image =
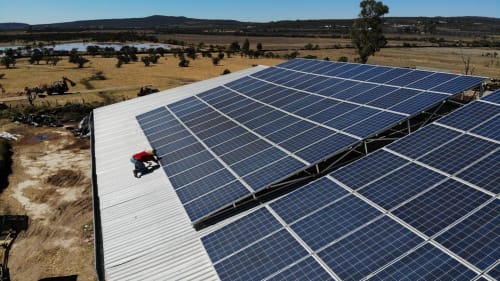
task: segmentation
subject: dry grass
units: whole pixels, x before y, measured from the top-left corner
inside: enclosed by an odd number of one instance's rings
[[[169,55],[161,58],[158,64],[147,67],[141,62],[125,64],[120,68],[115,67],[117,61],[115,58],[87,57],[92,62],[80,70],[65,60],[61,61],[57,66],[39,65],[30,65],[26,59],[19,59],[15,69],[1,69],[7,76],[1,81],[9,96],[15,96],[17,92],[21,92],[25,86],[33,86],[59,80],[64,75],[78,83],[75,87],[71,87],[70,91],[77,94],[58,96],[49,96],[43,99],[36,99],[37,103],[49,101],[52,105],[56,103],[60,104],[67,101],[74,102],[103,100],[102,95],[98,96],[99,92],[112,92],[117,101],[128,98],[135,97],[140,87],[146,85],[152,85],[158,89],[163,90],[218,76],[227,68],[232,72],[248,68],[255,64],[274,65],[283,61],[278,59],[249,59],[238,56],[223,59],[217,67],[213,65],[211,59],[201,57],[191,62],[189,67],[183,68],[178,66],[179,59]],[[97,90],[89,91],[80,81],[89,77],[101,70],[108,79],[88,82]]]

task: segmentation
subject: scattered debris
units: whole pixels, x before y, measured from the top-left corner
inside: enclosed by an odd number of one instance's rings
[[[51,127],[62,127],[63,125],[61,121],[54,117],[50,115],[42,114],[22,114],[19,116],[14,117],[12,121],[27,124],[32,125],[36,127],[46,126]]]
[[[137,95],[138,96],[143,96],[158,92],[159,92],[159,90],[155,88],[154,88],[150,85],[146,85],[148,86],[141,87]]]
[[[82,138],[89,138],[90,136],[90,115],[87,115],[81,120],[78,126],[78,127],[67,127],[65,128],[69,130],[75,135],[73,136],[78,136]]]
[[[0,132],[0,138],[6,139],[9,140],[17,140],[20,135],[12,134],[8,132]]]

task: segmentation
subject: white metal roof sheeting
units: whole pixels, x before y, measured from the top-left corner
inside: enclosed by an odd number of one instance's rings
[[[103,244],[104,266],[107,280],[218,280],[218,277],[199,238],[201,234],[194,229],[182,205],[165,174],[160,169],[139,179],[132,175],[133,166],[129,159],[133,153],[149,147],[147,140],[135,119],[137,115],[251,74],[266,68],[264,65],[142,97],[100,108],[94,110],[94,150],[97,191],[100,202],[100,212]]]

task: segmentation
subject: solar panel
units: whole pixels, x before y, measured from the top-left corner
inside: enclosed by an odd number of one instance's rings
[[[402,278],[409,280],[472,280],[476,274],[468,268],[437,248],[429,244],[425,244],[425,245],[396,262],[375,275],[369,280],[398,280]]]
[[[282,225],[273,233],[288,232],[310,252],[304,254],[293,246],[291,251],[282,253],[267,260],[272,266],[271,270],[265,272],[266,276],[280,278],[297,276],[306,280],[317,271],[327,279],[358,280],[362,279],[389,280],[409,279],[438,280],[447,279],[470,280],[479,276],[498,278],[500,207],[498,191],[500,143],[492,138],[485,138],[473,131],[494,119],[470,117],[463,113],[480,104],[493,105],[479,100],[392,144],[270,202],[264,208]],[[253,255],[245,257],[238,251],[224,252],[228,264],[235,262],[245,265],[245,273],[263,269],[255,256],[269,254],[263,249],[250,245],[244,250]],[[464,118],[472,130],[466,131],[459,128],[462,124],[459,119]],[[227,272],[215,263],[218,275],[224,280]],[[444,125],[441,120],[455,120],[457,127]],[[214,237],[221,235],[222,229],[209,233]],[[233,268],[231,277],[237,276],[239,269]],[[288,266],[281,262],[285,259],[289,260]],[[255,213],[251,212],[240,220]]]
[[[234,203],[242,200],[316,164],[360,144],[363,139],[372,137],[392,127],[448,98],[450,93],[429,92],[429,88],[438,87],[458,78],[425,71],[357,64],[297,59],[205,91],[196,95],[137,116],[137,120],[148,140],[162,158],[161,162],[172,185],[182,199],[193,222],[197,222]],[[470,78],[480,84],[482,77],[469,77],[460,83],[472,87]],[[429,78],[434,85],[414,83]],[[219,199],[214,196],[228,190],[228,194]],[[485,126],[480,133],[487,134],[491,129]],[[213,202],[200,202],[200,200],[213,200]],[[413,87],[404,88],[411,83]],[[461,90],[468,89],[463,85]]]
[[[421,237],[418,236],[388,217],[383,217],[374,223],[366,226],[351,234],[345,238],[320,252],[319,255],[324,262],[343,280],[359,280],[394,260],[424,241]]]

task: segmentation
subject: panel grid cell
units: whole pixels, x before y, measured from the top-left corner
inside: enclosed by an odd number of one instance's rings
[[[291,227],[309,247],[316,251],[334,241],[344,235],[369,222],[382,214],[382,213],[357,197],[351,195],[302,219],[291,225]]]
[[[474,102],[470,104],[463,107],[460,111],[446,116],[438,120],[439,123],[456,128],[467,131],[477,126],[487,120],[497,115],[500,115],[500,106],[493,105],[486,103],[478,102]]]
[[[290,193],[276,201],[270,204],[273,210],[288,224],[290,224],[300,218],[310,213],[347,194],[348,192],[327,178],[323,177],[306,185],[295,191]]]
[[[350,188],[355,190],[374,180],[391,172],[395,169],[409,163],[409,161],[383,150],[379,150],[375,152],[333,172],[330,175]]]
[[[306,250],[284,229],[274,234],[244,250],[214,265],[217,272],[221,280],[241,281],[254,280],[260,280],[275,273],[284,268],[288,265],[308,255]]]
[[[425,244],[424,246],[411,253],[400,260],[381,271],[368,280],[403,280],[472,280],[477,274],[468,268],[437,248],[429,244]]]
[[[368,225],[321,251],[318,254],[323,261],[343,280],[360,280],[384,265],[388,264],[418,245],[425,241],[404,227],[388,217],[385,216],[373,223]]]
[[[202,241],[213,263],[215,263],[221,259],[261,239],[282,227],[278,220],[277,221],[266,208],[260,208],[260,209],[226,226],[203,237]]]
[[[457,181],[450,179],[393,211],[393,213],[407,223],[428,236],[432,236],[481,205],[491,198],[491,197],[482,192],[476,190]]]
[[[463,221],[439,236],[435,240],[461,257],[473,264],[480,269],[485,270],[499,260],[500,256],[500,240],[498,235],[500,234],[500,200],[495,200],[479,210]]]
[[[324,268],[323,268],[314,258],[310,257],[277,274],[268,279],[267,278],[264,280],[273,281],[305,280],[310,281],[323,281],[334,280]]]

